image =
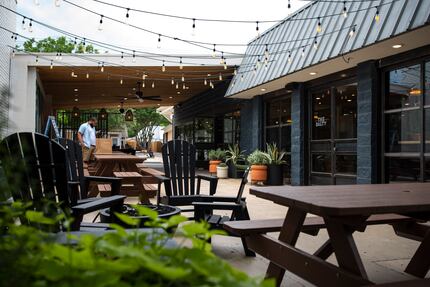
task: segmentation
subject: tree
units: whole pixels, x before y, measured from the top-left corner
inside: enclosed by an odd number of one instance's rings
[[[129,136],[133,137],[134,136],[139,145],[147,147],[148,143],[151,142],[156,127],[161,126],[165,126],[169,124],[169,121],[163,116],[156,111],[156,108],[143,108],[141,109],[137,109],[133,111],[134,121],[128,125],[128,130]]]
[[[76,44],[74,42],[69,40],[66,37],[62,36],[56,39],[48,37],[39,41],[32,39],[27,40],[23,45],[24,51],[29,52],[61,53],[73,53],[71,52],[80,53],[99,53],[92,45],[88,44],[84,46],[82,43],[74,45]]]

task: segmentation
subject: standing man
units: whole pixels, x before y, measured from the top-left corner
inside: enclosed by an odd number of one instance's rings
[[[83,154],[83,159],[85,163],[87,163],[92,160],[93,160],[93,156],[96,146],[96,132],[95,127],[97,123],[97,119],[93,117],[89,119],[87,123],[83,123],[80,127],[78,131],[77,137],[80,144],[82,148]]]

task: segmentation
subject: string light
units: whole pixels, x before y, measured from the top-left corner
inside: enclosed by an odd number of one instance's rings
[[[192,27],[192,36],[193,36],[197,35],[195,33],[196,24],[195,26],[195,18],[193,18],[192,22],[193,20]]]
[[[52,71],[53,67],[53,60],[51,60],[50,63],[50,68]]]
[[[223,79],[221,72],[219,75],[219,80],[222,81]]]
[[[290,9],[291,9],[291,4],[290,0],[288,0],[288,3],[287,8]]]
[[[301,55],[303,58],[305,55],[305,48],[303,47]]]
[[[179,61],[180,66],[179,64],[179,69],[182,70],[183,68],[182,56],[181,58],[180,56],[180,63]]]
[[[120,85],[123,85],[123,79],[121,77],[120,81]]]
[[[349,36],[352,37],[354,36],[356,29],[355,31],[355,26],[354,26],[349,33]]]
[[[322,28],[321,24],[320,17],[318,17],[318,22],[316,30],[317,33],[321,33],[322,32]]]
[[[152,86],[150,87],[155,88],[155,82],[153,80],[152,85]]]
[[[179,83],[177,81],[176,84],[175,88],[178,89],[179,87]]]
[[[28,30],[31,34],[33,32],[33,28],[32,19],[30,19]]]
[[[256,29],[257,37],[261,36],[260,35],[259,28],[259,21],[256,21]]]
[[[75,74],[73,70],[71,73],[71,77],[75,77]]]
[[[162,72],[165,72],[166,70],[165,64],[165,60],[163,60],[162,67]]]
[[[36,56],[35,61],[37,64],[39,62],[39,58],[40,57]]]
[[[342,15],[343,13],[344,18],[347,18],[348,14],[346,5],[346,1],[343,2],[344,5]]]
[[[158,39],[157,48],[160,49],[161,47],[161,34],[158,34]]]
[[[216,56],[216,44],[213,44],[213,52],[212,57],[215,58]]]
[[[64,58],[62,58],[62,53],[59,53],[59,59],[60,61]]]
[[[314,44],[315,45],[313,45],[315,49],[318,49],[318,42],[316,37],[315,36]]]
[[[15,53],[16,55],[15,49],[12,49],[12,57],[15,57]]]
[[[98,29],[100,31],[104,30],[103,29],[103,17],[105,16],[101,15],[100,14],[100,19]]]
[[[100,69],[101,72],[104,72],[104,65],[103,61]]]
[[[22,30],[26,30],[25,23],[26,18],[24,16],[21,23]]]
[[[269,54],[268,44],[265,44],[265,57],[268,59],[270,55]]]
[[[224,63],[224,52],[221,52],[221,56],[220,63],[222,66]]]
[[[257,61],[256,67],[259,68],[260,68],[261,65],[260,56],[258,56]]]
[[[242,74],[240,79],[241,81],[242,83],[244,79],[244,78],[243,74]]]
[[[380,19],[379,7],[375,8],[377,9],[375,15],[375,16],[374,18],[377,23],[378,21],[379,23]]]
[[[60,7],[61,1],[62,0],[55,0],[54,4],[55,4],[56,7]]]
[[[183,83],[182,88],[184,91],[186,88],[186,87],[185,83]]]
[[[185,77],[183,73],[181,78],[182,82],[186,81],[185,80]]]
[[[136,59],[135,50],[133,50],[132,58],[132,62],[135,63],[136,61]]]
[[[174,78],[171,79],[171,84],[174,85],[175,83]]]
[[[126,11],[126,17],[128,20],[129,16],[130,8],[127,8]]]
[[[207,84],[207,79],[205,77],[204,82],[205,87]]]
[[[227,68],[227,63],[224,59],[224,70],[227,70],[228,66]]]
[[[291,55],[291,51],[289,51],[288,60],[288,61],[290,64],[292,60]]]
[[[121,52],[121,63],[124,63],[124,54],[125,53]]]
[[[145,82],[146,81],[142,81],[142,88],[145,88],[146,87]]]
[[[86,73],[86,77],[88,80],[90,76],[88,72]]]
[[[210,79],[210,83],[209,84],[212,89],[214,89],[214,86],[212,81]]]
[[[233,73],[236,77],[237,73],[237,69],[235,68]]]

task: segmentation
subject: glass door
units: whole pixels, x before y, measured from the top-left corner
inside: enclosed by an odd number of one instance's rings
[[[311,129],[310,160],[310,184],[317,185],[352,184],[356,183],[356,174],[357,156],[356,152],[357,136],[357,84],[353,84],[338,86],[316,91],[311,93],[311,121],[312,125]]]

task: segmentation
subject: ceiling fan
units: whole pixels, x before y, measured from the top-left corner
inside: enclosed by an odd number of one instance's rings
[[[144,100],[157,101],[161,101],[163,100],[159,97],[161,96],[144,96],[142,91],[141,90],[141,82],[137,82],[137,89],[135,93],[136,97],[139,101],[139,102],[143,102]]]

